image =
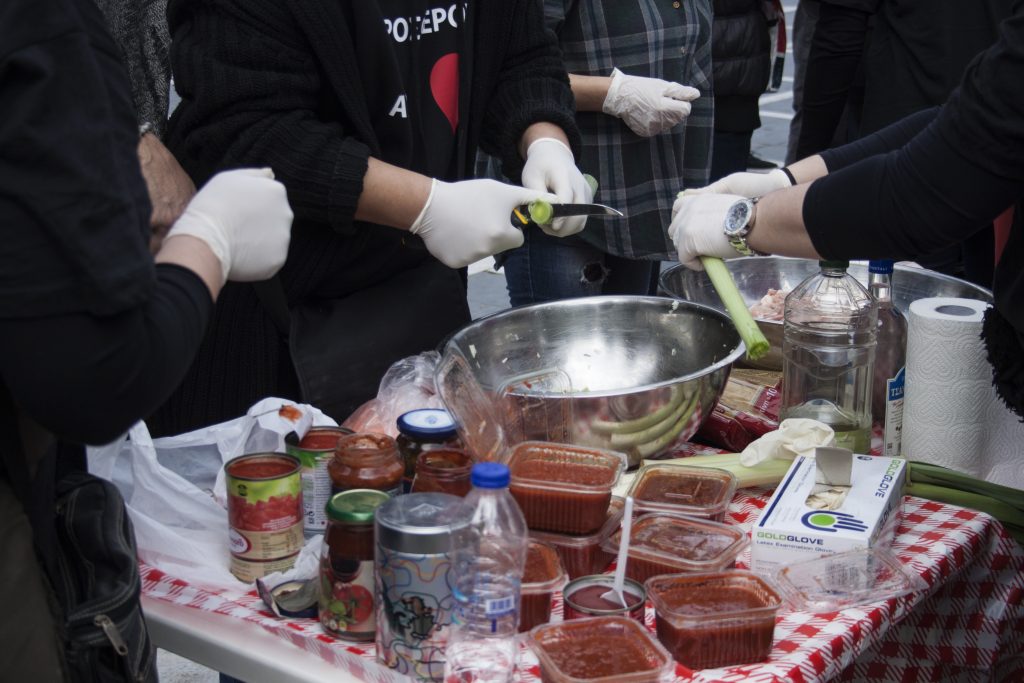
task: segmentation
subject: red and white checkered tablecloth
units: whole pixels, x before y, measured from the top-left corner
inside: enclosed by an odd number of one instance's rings
[[[1024,551],[997,522],[985,514],[907,496],[903,504],[903,519],[893,546],[897,556],[927,580],[928,591],[827,614],[783,611],[777,621],[772,652],[768,662],[692,672],[679,666],[677,681],[730,682],[894,681],[902,683],[956,681],[1024,680]],[[194,587],[151,566],[142,565],[143,591],[148,597],[232,617],[258,625],[366,681],[380,683],[409,680],[375,663],[373,644],[357,646],[326,636],[315,619],[281,620],[270,615],[255,592],[244,594]],[[767,503],[768,489],[742,490],[733,501],[727,521],[749,529]],[[534,655],[523,645],[518,680],[531,683],[540,679]],[[653,631],[653,610],[648,606],[647,621]],[[556,596],[554,614],[561,615],[561,600]],[[750,556],[739,558],[742,565]]]

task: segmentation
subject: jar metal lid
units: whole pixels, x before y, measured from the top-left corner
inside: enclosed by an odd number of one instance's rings
[[[424,408],[409,411],[399,416],[397,420],[397,426],[400,432],[412,438],[420,437],[435,438],[441,437],[448,438],[456,436],[456,428],[454,420],[449,412],[443,409]]]
[[[361,524],[368,524],[373,522],[376,509],[381,505],[389,500],[390,496],[386,492],[369,489],[352,489],[335,494],[330,499],[326,507],[327,516],[330,520],[344,523]]]

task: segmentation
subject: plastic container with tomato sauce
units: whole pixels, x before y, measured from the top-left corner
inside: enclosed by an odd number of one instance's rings
[[[638,514],[649,512],[668,512],[722,522],[736,489],[737,479],[731,472],[719,469],[670,464],[653,464],[644,466],[636,476],[627,494],[634,498],[634,506]]]
[[[612,491],[626,465],[626,455],[617,452],[555,443],[529,441],[516,445],[509,459],[511,474],[510,491],[522,510],[530,529],[572,534],[590,534],[596,532],[606,521]]]
[[[370,489],[384,491],[393,497],[402,493],[402,482],[404,468],[395,439],[387,435],[374,433],[356,433],[344,436],[338,441],[334,456],[328,464],[328,470],[332,484],[332,493],[355,489]]]
[[[546,683],[656,683],[671,681],[674,677],[675,665],[671,657],[643,626],[630,619],[622,617],[599,617],[539,626],[530,631],[526,641],[539,660],[542,681]]]
[[[569,578],[573,579],[603,572],[614,559],[614,555],[604,550],[601,546],[619,527],[623,516],[624,502],[622,498],[613,496],[608,507],[606,521],[596,533],[583,535],[558,534],[552,532],[530,531],[530,537],[554,547]]]
[[[713,668],[759,662],[768,658],[772,646],[776,616],[782,602],[775,589],[759,577],[747,571],[730,570],[725,572],[667,575],[650,578],[645,585],[656,612],[656,629],[659,640],[679,663],[693,669]]]
[[[546,623],[550,620],[553,593],[561,587],[565,580],[565,574],[557,553],[553,547],[532,539],[528,545],[527,558],[521,588],[521,602],[519,632],[525,632],[538,625]]]
[[[332,485],[327,466],[333,457],[340,437],[353,433],[349,428],[330,426],[310,427],[301,440],[294,431],[285,436],[285,449],[288,454],[298,458],[301,464],[300,474],[302,489],[304,531],[307,537],[324,532],[327,522],[325,508],[331,496]]]
[[[628,553],[627,576],[642,583],[652,576],[685,572],[701,572],[716,571],[733,567],[737,556],[746,547],[748,540],[746,533],[739,527],[678,515],[653,513],[638,517],[633,524]],[[617,531],[602,545],[607,552],[617,555],[621,531]]]

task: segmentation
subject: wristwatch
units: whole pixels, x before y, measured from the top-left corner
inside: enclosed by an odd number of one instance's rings
[[[751,199],[742,199],[733,204],[728,210],[724,222],[723,231],[731,246],[739,253],[745,256],[765,255],[751,248],[747,242],[747,238],[753,226],[754,208],[760,197],[755,197]]]

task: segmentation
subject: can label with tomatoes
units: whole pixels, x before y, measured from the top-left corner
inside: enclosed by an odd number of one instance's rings
[[[312,427],[300,440],[293,432],[286,439],[286,452],[299,459],[301,466],[300,472],[303,504],[303,522],[305,534],[309,536],[324,533],[326,526],[325,507],[332,493],[332,483],[328,468],[328,464],[333,457],[340,437],[354,433],[345,427]]]
[[[283,560],[290,567],[303,544],[302,513],[302,494],[298,459],[288,455],[273,453],[262,453],[241,456],[230,461],[225,466],[229,523],[229,538],[232,557],[232,572],[243,581],[249,581],[272,571],[279,571]],[[261,569],[272,566],[267,572]]]

